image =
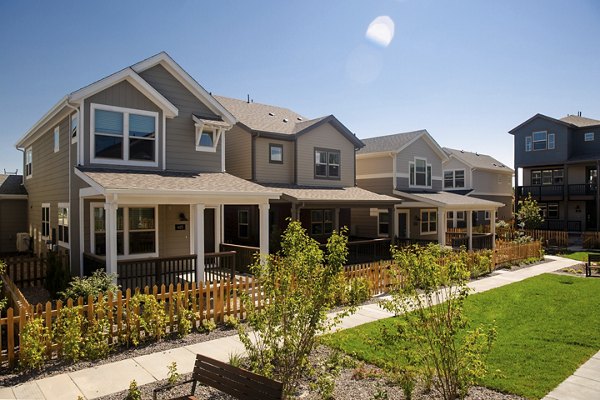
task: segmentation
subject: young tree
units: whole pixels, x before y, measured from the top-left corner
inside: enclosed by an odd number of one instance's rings
[[[524,229],[534,229],[538,227],[544,220],[542,216],[540,208],[536,200],[531,197],[531,193],[529,193],[527,197],[523,200],[519,200],[518,205],[518,210],[515,216],[518,221],[520,226]]]
[[[327,252],[325,256],[316,241],[308,236],[298,221],[291,221],[281,238],[281,252],[266,257],[263,263],[257,262],[252,268],[255,278],[259,281],[262,292],[263,303],[259,308],[249,296],[243,297],[243,304],[248,313],[248,322],[251,332],[239,327],[240,338],[248,353],[252,369],[257,373],[282,381],[285,396],[290,397],[296,392],[299,379],[308,368],[308,358],[315,346],[317,335],[330,329],[336,321],[328,318],[326,312],[332,308],[340,288],[338,284],[347,255],[347,238],[343,231],[339,233],[334,232],[327,242]]]
[[[471,386],[486,373],[484,356],[489,350],[495,338],[495,329],[479,327],[468,330],[468,322],[463,312],[463,306],[469,292],[468,283],[470,272],[466,262],[468,255],[466,251],[454,252],[433,244],[426,247],[420,247],[393,249],[394,263],[392,267],[393,283],[392,300],[383,303],[383,307],[403,317],[396,332],[385,331],[383,337],[392,341],[404,340],[408,343],[404,355],[410,362],[409,368],[424,373],[426,382],[430,382],[445,400],[463,399]]]

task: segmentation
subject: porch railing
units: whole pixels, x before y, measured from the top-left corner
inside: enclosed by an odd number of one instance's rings
[[[595,196],[597,192],[597,185],[588,183],[586,184],[569,184],[568,187],[569,196]]]
[[[235,251],[235,266],[237,271],[241,273],[250,273],[250,267],[255,261],[256,254],[260,252],[260,248],[256,247],[225,243],[220,244],[220,252],[226,252]]]
[[[209,253],[205,253],[205,281],[207,282],[220,281],[221,279],[228,280],[233,280],[235,276],[235,263],[236,251],[227,251],[229,252]]]
[[[395,244],[399,247],[404,247],[414,245],[426,246],[429,244],[434,243],[438,243],[438,241],[436,240],[416,239],[405,238],[401,239],[397,239]]]
[[[376,239],[355,241],[348,242],[348,255],[347,264],[357,264],[382,260],[391,260],[391,255],[390,251],[391,239],[389,238]]]
[[[473,249],[469,249],[472,250],[477,250],[492,249],[492,235],[493,234],[490,233],[486,234],[479,234],[473,235],[472,242]]]

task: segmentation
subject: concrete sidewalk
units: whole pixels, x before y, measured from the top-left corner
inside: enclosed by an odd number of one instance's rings
[[[133,358],[72,372],[57,375],[28,382],[12,388],[0,388],[0,399],[18,399],[75,400],[79,395],[87,399],[92,399],[127,389],[131,380],[136,379],[138,386],[167,378],[168,365],[176,361],[179,373],[187,373],[192,372],[196,354],[200,353],[219,360],[227,362],[231,354],[242,353],[244,348],[237,335],[235,335]],[[579,262],[557,257],[547,256],[546,259],[550,262],[514,271],[498,271],[487,277],[472,282],[468,285],[476,292],[482,292],[545,273],[572,266]],[[360,306],[356,313],[343,319],[340,328],[345,329],[392,316],[392,314],[382,309],[376,304]],[[548,397],[549,400],[600,398],[600,381],[597,380],[595,394],[582,397]],[[595,373],[595,377],[600,377],[600,358],[598,354],[589,362],[594,361],[588,371],[587,366],[584,373]]]

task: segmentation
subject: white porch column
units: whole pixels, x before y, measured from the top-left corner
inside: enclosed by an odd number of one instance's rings
[[[269,253],[269,211],[270,205],[267,203],[259,204],[259,245],[260,249],[261,263],[263,263],[266,259],[266,257]]]
[[[495,210],[490,210],[490,231],[492,238],[492,250],[496,249],[495,248],[496,235],[495,220]]]
[[[446,210],[443,208],[438,208],[437,214],[438,226],[438,241],[439,245],[444,246],[446,245],[446,232],[447,228],[446,219]]]
[[[104,203],[105,217],[105,233],[106,237],[105,242],[105,252],[107,273],[117,274],[117,216],[118,202],[114,201],[108,201]]]
[[[473,228],[472,224],[473,220],[472,213],[473,215],[473,211],[469,210],[465,211],[467,220],[466,222],[467,226],[468,244],[468,249],[472,251],[472,247],[473,241],[472,242],[473,231],[472,227]]]
[[[196,255],[196,285],[200,282],[204,282],[205,261],[204,238],[204,217],[205,205],[200,203],[193,205],[194,209],[194,251]]]
[[[223,229],[222,222],[222,214],[221,212],[222,206],[220,205],[215,208],[214,226],[215,232],[214,231],[215,237],[215,252],[219,252],[220,250],[220,245],[222,242],[222,233]]]
[[[335,208],[334,213],[334,229],[339,232],[340,228],[339,222],[340,208]]]

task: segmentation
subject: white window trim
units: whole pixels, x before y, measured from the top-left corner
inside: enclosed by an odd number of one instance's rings
[[[206,123],[199,119],[194,116],[193,115],[193,119],[195,123],[195,151],[212,152],[216,152],[219,141],[221,137],[225,130],[223,127],[216,126]],[[198,144],[202,134],[204,130],[212,130],[213,134],[213,146],[201,146]]]
[[[250,237],[250,213],[248,209],[239,209],[238,212],[237,228],[238,238],[247,239]],[[240,226],[241,226],[243,225],[247,226],[247,236],[241,236],[240,233]],[[247,217],[246,221],[248,222],[242,223],[240,221],[240,214],[242,213],[246,213]]]
[[[419,212],[419,218],[420,216],[419,224],[420,234],[423,235],[428,235],[437,234],[437,227],[439,222],[437,218],[437,210],[435,209],[420,209]],[[430,213],[434,213],[436,217],[436,227],[435,231],[423,231],[423,221],[422,216],[424,212]],[[429,220],[428,222],[428,227],[429,225]]]
[[[159,257],[159,210],[157,205],[138,204],[127,204],[117,206],[123,209],[123,255],[117,255],[117,260],[129,260],[141,258]],[[155,217],[155,247],[156,251],[152,253],[145,253],[129,254],[129,208],[153,208]],[[104,209],[104,203],[100,202],[92,202],[90,205],[90,222],[89,226],[90,238],[90,253],[94,254],[95,244],[94,219],[94,208],[100,208]],[[106,257],[100,255],[97,257]]]
[[[555,139],[556,141],[556,137],[554,133],[551,133],[547,134],[547,149],[550,150],[554,150],[556,146]],[[553,138],[552,139],[552,140],[549,139]]]
[[[25,174],[26,179],[30,179],[32,176],[32,170],[33,158],[32,145],[25,150]],[[32,155],[31,156],[31,162],[28,163],[28,154]],[[27,171],[27,165],[29,165],[29,171]]]
[[[466,182],[466,173],[465,169],[455,169],[451,170],[444,170],[442,175],[443,185],[444,189],[464,189],[467,187]],[[445,173],[447,172],[452,172],[452,178],[453,186],[448,188],[446,187],[445,182]],[[458,171],[462,171],[463,173],[463,186],[459,187],[456,184],[456,172]]]
[[[57,126],[54,128],[53,139],[54,148],[53,146],[54,153],[55,153],[59,152],[60,148],[60,127],[58,126]]]
[[[40,221],[41,223],[40,228],[41,238],[45,240],[49,239],[51,235],[51,210],[50,203],[42,203],[41,205],[41,209],[48,208],[48,235],[45,236],[41,233],[43,233],[43,222],[44,224],[43,215],[43,210],[42,213],[42,218]]]
[[[390,224],[390,218],[389,211],[387,210],[378,210],[377,215],[377,227],[378,237],[386,237],[390,236],[390,230],[389,232]],[[384,213],[388,214],[388,223],[387,221],[388,229],[388,233],[384,233],[380,232],[380,226],[381,222],[380,220],[380,216],[383,212]]]
[[[525,139],[525,152],[531,152],[533,148],[532,136],[526,136]]]
[[[58,203],[57,216],[57,241],[58,245],[64,248],[70,249],[71,234],[70,223],[71,218],[70,217],[70,204],[68,203]],[[60,220],[58,220],[58,211],[62,208],[66,208],[67,210],[67,227],[69,230],[69,242],[66,242],[59,240],[60,236],[59,234],[61,223],[60,225]]]
[[[71,115],[69,129],[69,134],[71,138],[71,144],[77,143],[78,141],[80,127],[79,126],[79,113],[78,111]],[[77,128],[75,136],[73,136],[73,121],[76,120],[77,122]]]
[[[427,162],[427,159],[425,158],[418,157],[414,157],[413,161],[409,161],[409,187],[412,188],[427,188],[431,189],[432,188],[433,180],[433,173],[432,164]],[[417,185],[416,182],[416,161],[419,160],[425,161],[425,181],[427,184],[427,171],[429,166],[431,169],[431,174],[430,179],[432,184],[430,185]],[[410,182],[410,166],[414,164],[414,180],[415,184],[411,185]]]
[[[486,210],[484,213],[484,220],[485,220],[489,221],[490,219],[491,214],[489,210]]]
[[[158,160],[158,149],[161,138],[159,130],[159,114],[158,112],[135,109],[92,103],[90,106],[90,162],[97,164],[127,165],[134,166],[148,166],[157,167],[159,163]],[[96,158],[95,154],[95,109],[123,113],[123,159]],[[129,160],[129,114],[152,116],[155,118],[155,129],[156,135],[155,139],[154,154],[155,161],[149,161]]]
[[[531,139],[532,137],[532,151],[543,151],[548,150],[548,132],[546,131],[534,131],[536,132],[532,132]],[[546,136],[545,140],[537,140],[537,142],[534,138],[534,135],[537,133],[542,133],[546,134]],[[546,144],[545,148],[541,149],[535,149],[535,143],[538,142],[545,142]]]
[[[594,132],[586,132],[588,133],[584,133],[584,141],[586,142],[590,142],[595,140],[595,136]],[[591,138],[589,140],[588,138],[590,134],[591,136]]]

